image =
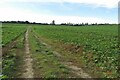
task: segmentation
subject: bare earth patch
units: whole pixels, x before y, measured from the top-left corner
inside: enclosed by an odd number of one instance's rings
[[[80,68],[72,64],[74,63],[71,62],[62,62],[65,66],[71,69],[72,73],[73,73],[80,77],[81,78],[92,78],[89,74],[85,73],[82,68]],[[40,42],[46,46],[47,48],[51,48],[51,46],[44,42],[39,39],[39,37],[35,35],[34,36],[39,40],[40,40]],[[58,57],[61,58],[64,57],[59,53],[55,51],[52,52]]]
[[[22,77],[25,78],[34,78],[33,75],[34,75],[32,65],[33,58],[32,60],[30,53],[29,46],[28,34],[28,30],[27,29],[25,36],[25,55],[24,59],[25,63],[25,73],[23,73]]]

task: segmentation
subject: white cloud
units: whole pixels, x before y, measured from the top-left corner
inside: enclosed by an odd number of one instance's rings
[[[18,20],[25,21],[27,20],[33,22],[51,23],[52,19],[53,20],[57,21],[55,22],[59,24],[60,23],[65,23],[69,22],[74,23],[83,23],[81,22],[87,23],[85,22],[94,23],[117,23],[117,20],[115,21],[108,19],[93,17],[77,16],[49,16],[49,14],[46,14],[45,16],[45,14],[33,12],[32,10],[23,9],[19,9],[14,7],[9,6],[8,4],[11,2],[17,2],[15,1],[19,2],[17,1],[22,2],[33,2],[31,1],[36,2],[60,2],[58,3],[67,2],[74,2],[78,3],[91,4],[96,4],[96,6],[102,6],[100,5],[104,6],[103,5],[107,7],[111,8],[115,7],[115,3],[113,1],[117,2],[117,0],[116,1],[114,0],[107,0],[111,2],[107,3],[107,1],[103,0],[99,1],[101,0],[89,0],[91,1],[87,0],[68,0],[70,1],[66,0],[28,0],[30,1],[26,0],[3,0],[5,1],[1,1],[0,4],[0,21],[7,21],[16,20],[14,21]],[[90,2],[87,2],[88,1]]]
[[[100,7],[113,8],[117,7],[118,5],[119,0],[4,0],[0,2],[0,3],[13,2],[54,2],[61,3],[65,2],[74,3],[80,3],[88,5],[91,5],[96,7]]]
[[[44,23],[48,22],[46,23],[51,23],[52,20],[55,20],[57,24],[70,22],[73,23],[83,23],[81,22],[87,23],[85,22],[92,23],[117,23],[117,21],[113,21],[108,19],[104,19],[95,17],[88,17],[74,16],[51,16],[40,14],[40,13],[38,14],[31,11],[26,10],[22,10],[18,9],[20,10],[13,8],[6,7],[4,8],[0,8],[1,12],[0,13],[0,21],[7,21],[11,20],[9,21],[13,20],[17,21],[18,20],[25,21],[27,20],[31,22],[40,22]]]

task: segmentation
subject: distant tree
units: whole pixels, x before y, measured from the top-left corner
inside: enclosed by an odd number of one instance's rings
[[[29,22],[30,21],[26,21],[24,22],[28,24]]]
[[[47,23],[39,23],[42,25],[50,25]]]
[[[74,24],[74,26],[79,26],[79,24]]]
[[[51,24],[54,25],[55,25],[55,20],[53,20]]]
[[[83,26],[84,26],[84,23],[80,24]]]
[[[96,22],[95,25],[98,25]]]
[[[66,25],[71,26],[73,26],[73,23],[69,23],[71,22],[67,23]]]
[[[85,23],[85,25],[88,25],[88,23]]]
[[[36,24],[36,22],[33,22],[33,24]]]
[[[61,23],[61,25],[66,25],[66,23]]]

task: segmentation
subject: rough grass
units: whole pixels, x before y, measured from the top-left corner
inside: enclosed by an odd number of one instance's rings
[[[14,45],[11,49],[6,52],[8,53],[1,58],[3,58],[2,65],[3,71],[2,69],[3,78],[16,78],[20,76],[23,69],[23,68],[24,67],[20,66],[24,64],[23,59],[24,51],[23,53],[24,49],[24,35],[22,35],[17,39],[17,43],[19,44]]]
[[[62,78],[75,76],[71,73],[70,74],[70,70],[63,65],[60,61],[59,58],[58,58],[53,54],[52,50],[48,49],[45,45],[40,42],[31,35],[30,36],[30,40],[29,38],[31,46],[31,51],[33,59],[33,65],[34,65],[33,67],[35,71],[33,72],[35,73],[34,76],[38,78],[42,77],[43,78]]]

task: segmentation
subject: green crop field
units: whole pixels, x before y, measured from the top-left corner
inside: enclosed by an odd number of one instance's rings
[[[12,41],[17,37],[24,32],[25,32],[26,28],[24,27],[27,25],[19,24],[3,24],[2,29],[2,33],[3,37],[2,35],[3,42],[2,40],[2,46],[4,46]]]
[[[88,77],[97,78],[117,78],[119,77],[118,68],[119,48],[118,41],[118,26],[116,25],[98,25],[78,26],[73,26],[53,25],[48,25],[28,24],[19,24],[7,23],[3,23],[2,28],[2,39],[3,53],[1,54],[4,54],[3,59],[3,64],[2,66],[3,70],[3,74],[2,78],[14,78],[19,77],[19,78],[23,77],[23,74],[29,75],[26,73],[26,68],[28,68],[28,74],[33,73],[30,75],[36,78],[42,77],[40,78],[66,78],[70,77],[81,78],[90,78]],[[33,61],[27,61],[26,58],[31,60]],[[26,64],[29,63],[28,65]]]

